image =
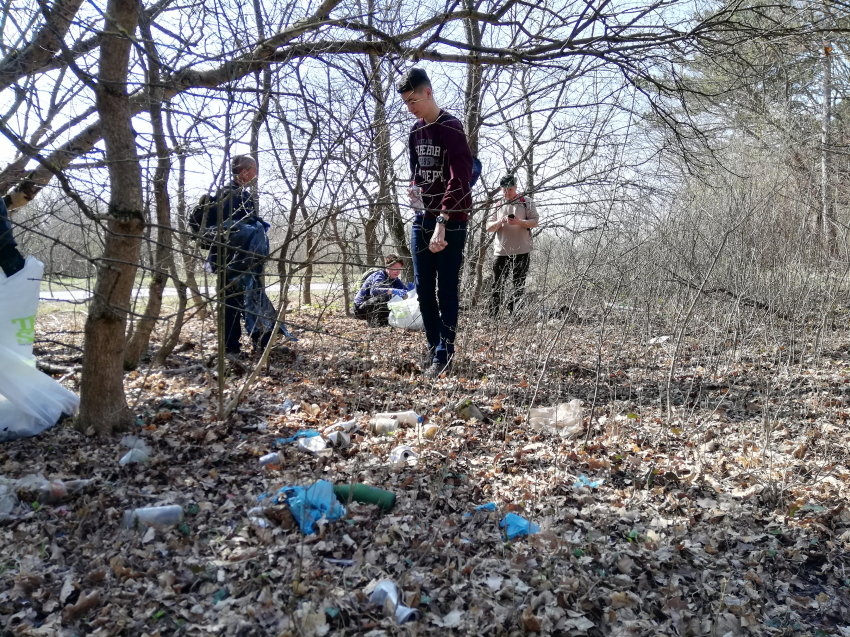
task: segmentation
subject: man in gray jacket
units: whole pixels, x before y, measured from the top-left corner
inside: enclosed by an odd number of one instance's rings
[[[507,299],[507,312],[512,313],[516,304],[523,294],[529,266],[532,243],[531,229],[538,227],[538,214],[534,203],[529,197],[517,194],[517,182],[514,174],[508,173],[500,182],[504,197],[496,207],[488,220],[487,232],[496,232],[494,244],[493,285],[490,312],[492,319],[497,316],[502,304],[507,278],[511,273],[513,281],[513,292]]]

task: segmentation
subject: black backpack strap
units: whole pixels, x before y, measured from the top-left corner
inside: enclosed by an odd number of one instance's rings
[[[528,220],[527,216],[528,212],[528,208],[527,203],[523,195],[518,198],[523,205],[525,210],[526,218],[526,220]],[[531,236],[532,232],[531,228],[526,228]]]

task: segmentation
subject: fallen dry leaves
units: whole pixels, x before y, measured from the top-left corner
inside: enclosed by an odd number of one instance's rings
[[[529,331],[522,343],[468,325],[464,338],[488,352],[460,353],[455,375],[429,384],[416,373],[422,335],[366,328],[359,322],[306,310],[293,321],[321,330],[303,332],[294,353],[279,353],[230,422],[215,422],[216,382],[204,363],[210,353],[211,323],[191,322],[168,366],[186,373],[144,368],[125,376],[129,399],[138,416],[139,435],[153,450],[150,464],[119,466],[120,436],[98,440],[61,425],[34,439],[6,443],[0,450],[0,474],[13,479],[40,472],[50,479],[95,479],[83,492],[51,505],[26,500],[0,527],[0,632],[11,635],[388,635],[413,633],[423,635],[850,635],[850,526],[847,403],[850,370],[840,345],[811,365],[785,365],[758,350],[710,355],[693,343],[676,370],[673,423],[661,406],[669,350],[620,337],[599,343],[592,321],[564,329],[539,384],[537,363],[558,332],[557,327]],[[261,519],[249,514],[261,496],[285,485],[307,485],[319,479],[372,484],[397,494],[397,506],[385,515],[370,505],[349,504],[345,519],[320,526],[317,535],[303,537],[286,506],[267,507]],[[364,424],[374,412],[413,408],[441,427],[432,440],[409,427],[385,436],[354,434],[351,446],[323,459],[283,446],[280,465],[262,468],[256,459],[274,449],[275,439],[351,417]],[[534,393],[537,406],[582,398],[589,444],[530,430],[524,422]],[[384,579],[393,579],[424,618],[402,628],[367,596]],[[187,515],[180,527],[121,529],[125,508],[179,503]],[[498,522],[509,511],[540,524],[541,533],[508,542]],[[392,467],[386,458],[397,444],[409,444],[421,454],[417,465]],[[459,420],[451,407],[470,396],[490,422]],[[39,353],[58,364],[74,364],[74,351],[57,346]],[[594,488],[573,486],[581,475],[605,482]],[[243,375],[228,376],[228,392],[235,391]],[[474,510],[495,501],[497,512]]]

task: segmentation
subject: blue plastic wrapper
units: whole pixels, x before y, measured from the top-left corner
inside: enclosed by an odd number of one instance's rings
[[[508,513],[500,523],[500,527],[506,530],[507,539],[511,540],[517,537],[529,535],[539,532],[539,525],[529,521],[522,517],[512,513]]]
[[[604,479],[591,481],[582,473],[574,484],[573,486],[576,488],[580,488],[586,486],[590,488],[595,488],[599,486],[604,483]]]
[[[320,435],[320,432],[316,430],[301,430],[293,436],[289,438],[280,438],[276,439],[275,444],[277,446],[282,446],[291,443],[300,438],[304,438],[313,437]]]
[[[274,502],[280,504],[283,499],[289,507],[294,518],[298,523],[303,534],[307,535],[315,533],[314,524],[324,516],[330,521],[334,521],[344,516],[346,512],[344,506],[340,504],[333,492],[333,486],[331,482],[322,479],[306,489],[298,486],[280,488]]]
[[[475,510],[478,511],[496,511],[496,503],[489,503],[477,506]],[[464,514],[465,519],[471,517],[471,513],[468,512]]]

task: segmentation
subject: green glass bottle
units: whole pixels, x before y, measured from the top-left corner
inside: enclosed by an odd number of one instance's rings
[[[387,491],[368,485],[358,483],[353,485],[347,484],[334,486],[333,491],[342,504],[347,504],[349,499],[360,503],[377,505],[383,511],[388,511],[393,508],[396,498],[394,493]]]

